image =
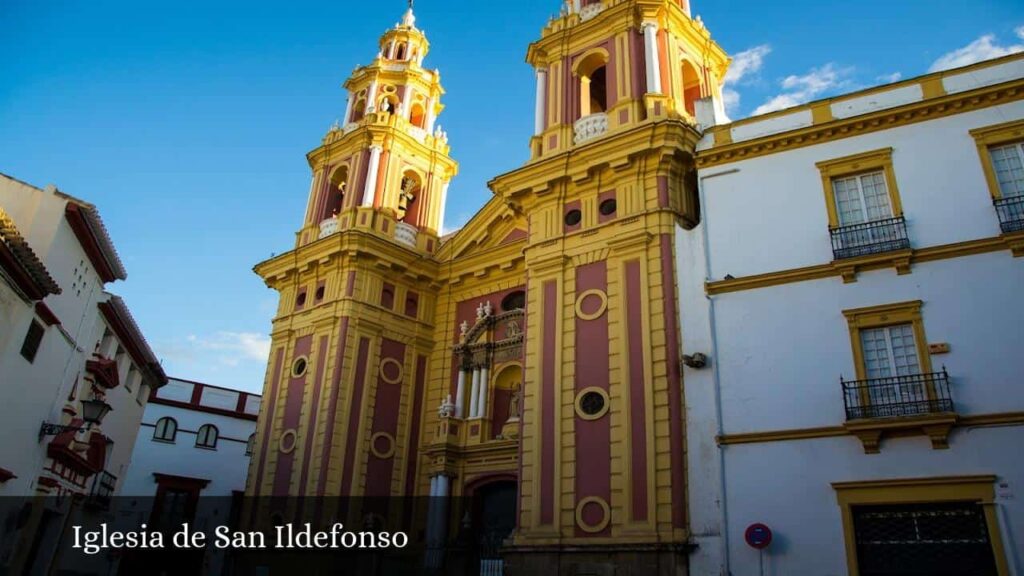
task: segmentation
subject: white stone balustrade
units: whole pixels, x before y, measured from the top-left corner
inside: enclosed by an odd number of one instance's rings
[[[335,216],[322,221],[320,224],[320,229],[319,238],[323,238],[338,232],[339,228],[338,220]]]
[[[418,231],[416,227],[404,222],[397,222],[395,229],[395,240],[401,243],[414,248],[417,246],[417,241]]]
[[[408,134],[418,141],[424,144],[427,134],[426,130],[410,124],[408,127]]]
[[[594,17],[598,14],[603,10],[603,3],[599,2],[585,6],[581,8],[579,13],[582,21],[586,21]]]
[[[594,113],[579,119],[574,124],[574,143],[579,144],[600,136],[607,132],[608,128],[608,119],[606,113]]]

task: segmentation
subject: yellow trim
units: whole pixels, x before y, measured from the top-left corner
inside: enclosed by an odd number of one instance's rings
[[[380,363],[378,371],[381,379],[388,384],[397,384],[402,381],[404,374],[403,365],[393,358],[385,358]],[[398,370],[398,374],[396,378],[392,379],[388,378],[385,371],[385,367],[392,364],[394,364]]]
[[[931,361],[926,339],[921,312],[922,300],[912,301],[860,308],[842,311],[848,322],[856,372],[858,381],[866,378],[866,369],[860,331],[865,329],[904,324],[911,324],[914,332],[916,352],[918,356],[921,373],[932,373]]]
[[[891,147],[815,163],[821,174],[830,227],[834,228],[840,226],[834,191],[833,181],[837,178],[843,178],[881,170],[884,174],[893,216],[902,216],[902,207],[894,171],[892,157],[893,149]]]
[[[610,522],[611,516],[609,504],[602,498],[595,496],[591,496],[582,499],[578,502],[575,511],[575,520],[578,527],[585,532],[590,533],[596,533],[605,529]],[[601,521],[595,524],[588,524],[584,522],[582,515],[583,508],[587,505],[595,502],[603,510],[603,517]]]
[[[610,400],[608,392],[599,387],[588,387],[579,391],[576,396],[574,403],[575,412],[579,418],[590,421],[599,419],[609,412],[610,406]],[[587,394],[592,392],[597,393],[603,397],[604,404],[601,410],[594,414],[588,414],[584,412],[581,405],[583,397]]]
[[[828,426],[824,427],[774,430],[721,435],[716,438],[717,444],[722,445],[746,444],[790,441],[812,439],[841,437],[849,434],[849,430],[843,426]],[[980,427],[1019,426],[1024,425],[1024,412],[1005,412],[960,416],[956,423],[957,427]]]
[[[377,432],[371,436],[369,441],[371,453],[378,458],[385,459],[391,458],[396,453],[396,442],[393,436],[385,432]],[[379,451],[376,446],[376,441],[381,438],[387,439],[389,443],[389,450]]]
[[[705,283],[706,292],[710,295],[714,295],[839,276],[843,276],[851,266],[858,272],[894,266],[890,259],[873,258],[853,259],[830,263],[711,282]],[[1013,249],[1013,237],[1006,235],[910,250],[910,262],[914,264],[948,259],[1009,249]]]
[[[988,187],[992,198],[997,199],[1002,196],[989,149],[993,146],[1002,145],[1024,141],[1024,120],[1013,121],[970,130],[969,134],[974,138]]]
[[[608,298],[606,293],[599,289],[591,289],[583,292],[577,297],[574,308],[576,314],[580,319],[589,321],[599,318],[607,310],[608,304]],[[582,309],[583,300],[591,296],[596,296],[600,299],[601,303],[596,311],[592,313],[585,313]]]
[[[769,135],[739,142],[728,143],[715,139],[715,147],[698,152],[695,165],[701,169],[838,140],[991,107],[1024,99],[1024,78],[995,85],[912,103],[892,108]],[[733,128],[767,120],[778,115],[789,114],[808,109],[813,103],[800,107],[787,109],[779,113],[767,114],[722,126],[723,130],[729,131]],[[844,97],[855,98],[865,93],[855,93]],[[900,85],[887,85],[886,90],[896,89]],[[962,73],[965,69],[958,69],[956,73]]]
[[[957,501],[974,501],[980,504],[984,512],[990,541],[997,571],[1000,576],[1007,576],[1009,572],[998,523],[994,487],[995,475],[970,476],[840,482],[832,483],[841,511],[849,576],[859,576],[852,507],[859,505],[926,503]]]

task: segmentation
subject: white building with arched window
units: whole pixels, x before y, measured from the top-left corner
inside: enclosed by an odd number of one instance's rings
[[[232,496],[244,490],[261,396],[245,392],[171,377],[169,384],[152,394],[146,409],[122,492],[123,496],[153,497],[157,499],[182,499],[194,505],[202,495],[205,501],[229,504]],[[145,519],[152,523],[159,519]]]

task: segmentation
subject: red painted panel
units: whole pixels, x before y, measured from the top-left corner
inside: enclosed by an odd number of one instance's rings
[[[254,490],[257,494],[261,491],[264,470],[269,449],[269,442],[271,430],[274,422],[275,407],[277,402],[279,381],[280,383],[283,358],[283,348],[278,350],[275,358],[271,381],[271,387],[269,395],[264,401],[268,409],[264,412],[266,416],[263,422],[263,433],[257,477]]]
[[[352,398],[348,418],[348,426],[344,465],[342,473],[341,496],[349,496],[352,492],[352,483],[357,437],[361,420],[362,401],[367,365],[369,345],[369,338],[362,337],[359,341],[355,372]]]
[[[668,208],[670,203],[669,196],[669,185],[667,176],[658,176],[657,181],[658,203],[659,207]]]
[[[317,491],[318,496],[324,495],[329,467],[331,454],[334,438],[334,427],[339,415],[337,410],[341,384],[341,377],[343,365],[345,348],[347,343],[348,317],[344,317],[340,319],[339,338],[336,346],[335,365],[331,385],[331,396],[329,402],[327,416],[325,438],[321,455],[320,470]]]
[[[610,416],[606,415],[596,420],[585,420],[576,416],[575,423],[576,465],[575,494],[577,503],[584,498],[596,496],[611,502],[611,486]],[[586,355],[578,354],[575,359],[575,389],[577,393],[586,388],[598,387],[607,391],[609,387],[609,363],[608,348],[609,336],[608,317],[606,312],[594,320],[575,319],[575,351],[586,351]],[[607,291],[607,262],[599,261],[576,268],[576,296],[592,289]],[[610,536],[610,527],[595,533],[586,532],[576,526],[577,537]],[[596,297],[589,297],[585,302],[593,301],[594,309],[601,301]]]
[[[659,28],[657,36],[657,41],[659,56],[659,72],[661,79],[662,94],[667,95],[672,95],[672,88],[668,66],[669,61],[668,57],[667,38],[667,31],[663,28]]]
[[[312,464],[311,460],[313,440],[315,436],[319,404],[328,355],[329,338],[325,335],[320,337],[317,367],[312,395],[311,408],[305,433],[305,444],[302,461],[302,470],[299,487],[300,494],[307,494],[307,481]]]
[[[290,377],[288,381],[285,400],[284,414],[282,422],[282,431],[295,430],[297,434],[300,423],[302,404],[306,381],[305,377]],[[273,491],[273,496],[288,496],[291,477],[296,453],[296,449],[288,453],[280,453],[277,460],[274,476]],[[303,356],[309,356],[312,346],[312,336],[304,336],[297,339],[294,346],[292,357],[294,359]]]
[[[388,434],[397,441],[398,417],[403,387],[403,383],[388,383],[378,374],[376,381],[376,394],[371,434],[382,432]],[[368,458],[365,495],[370,496],[389,496],[391,491],[392,476],[397,455],[387,458],[380,458],[371,453]],[[380,360],[393,359],[404,366],[405,344],[385,338],[382,340]]]
[[[627,325],[630,425],[631,472],[630,477],[633,521],[644,521],[648,519],[647,498],[648,467],[647,458],[645,371],[643,356],[643,320],[641,303],[644,296],[642,288],[640,263],[636,260],[625,263],[626,279],[626,319]]]
[[[646,79],[646,61],[644,49],[644,44],[643,33],[638,30],[629,36],[630,42],[630,51],[632,55],[632,61],[634,64],[632,67],[632,93],[634,98],[640,99],[647,92]],[[646,114],[643,106],[641,106],[641,120],[645,118]]]
[[[416,472],[418,461],[418,447],[420,432],[420,424],[425,384],[427,358],[422,355],[417,356],[416,373],[412,419],[409,441],[409,462],[406,473],[406,486],[404,494],[410,496],[414,494],[416,486]]]
[[[354,293],[355,282],[356,272],[353,270],[348,273],[346,288],[346,297],[352,297]]]
[[[680,351],[676,299],[677,295],[671,234],[662,234],[661,239],[661,253],[664,308],[666,323],[666,367],[667,371],[670,427],[670,443],[672,490],[673,497],[672,504],[673,525],[678,528],[685,528],[685,474],[683,458],[683,412],[682,379],[680,371]]]
[[[542,330],[541,409],[541,435],[540,500],[541,508],[540,517],[541,524],[552,524],[554,517],[554,482],[556,471],[554,457],[554,444],[559,441],[555,436],[555,424],[556,412],[555,399],[557,383],[555,381],[555,336],[558,329],[557,286],[556,280],[545,281],[542,287],[543,299]]]
[[[361,152],[358,163],[358,177],[347,188],[352,192],[347,195],[346,207],[352,207],[359,206],[365,188],[365,184],[368,174],[370,153],[368,149]]]

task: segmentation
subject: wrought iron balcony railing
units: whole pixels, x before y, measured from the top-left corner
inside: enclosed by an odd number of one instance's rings
[[[954,412],[947,371],[939,372],[863,380],[851,381],[841,380],[847,420],[902,417]]]
[[[88,498],[88,503],[96,508],[107,509],[109,508],[117,483],[117,477],[106,471],[99,471],[94,478],[91,491]]]
[[[995,199],[994,204],[999,220],[1002,232],[1007,233],[1024,230],[1024,195],[1019,196],[1013,196]]]
[[[830,228],[831,239],[834,257],[837,260],[906,249],[910,247],[904,216],[898,216],[890,218],[835,228]]]

